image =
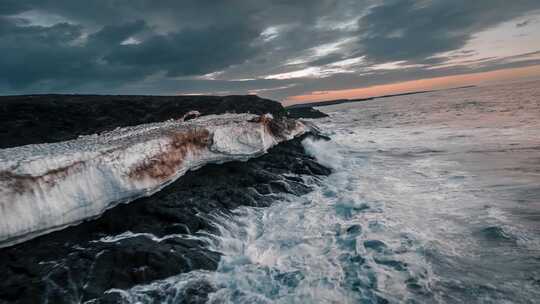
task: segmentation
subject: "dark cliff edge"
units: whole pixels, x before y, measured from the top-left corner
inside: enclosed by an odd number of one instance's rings
[[[303,183],[302,175],[323,176],[330,174],[330,170],[319,164],[305,152],[302,143],[303,138],[317,134],[308,134],[273,147],[264,156],[244,162],[232,162],[219,165],[210,165],[188,173],[156,194],[109,210],[99,218],[10,247],[0,249],[0,303],[77,303],[90,301],[94,303],[123,303],[119,293],[106,293],[113,288],[124,289],[198,269],[216,270],[220,259],[220,253],[209,250],[204,242],[186,237],[207,231],[217,233],[207,215],[217,212],[225,214],[240,206],[265,207],[287,194],[299,196],[312,190]],[[204,114],[218,114],[227,112],[264,114],[269,112],[277,118],[288,116],[287,112],[279,103],[254,96],[232,96],[222,97],[200,96],[170,97],[124,96],[39,95],[33,96],[0,97],[0,124],[2,148],[24,144],[47,142],[71,139],[80,134],[96,133],[117,127],[178,118],[194,109]],[[190,303],[204,302],[214,286],[202,283],[187,289],[186,300]],[[117,240],[106,239],[123,234],[137,235]]]
[[[140,96],[118,95],[21,95],[19,96],[0,96],[0,148],[4,148],[32,144],[63,141],[73,139],[80,135],[86,135],[111,130],[116,128],[181,118],[188,112],[193,110],[205,115],[228,113],[245,113],[260,114],[271,113],[274,117],[278,118],[288,115],[280,103],[253,95],[231,96]]]
[[[292,108],[288,107],[286,108],[288,117],[295,118],[314,118],[312,119],[328,117],[329,115],[311,107],[294,107]]]

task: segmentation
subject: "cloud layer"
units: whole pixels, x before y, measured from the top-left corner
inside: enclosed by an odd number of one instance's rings
[[[233,0],[227,1],[195,0],[182,1],[118,0],[73,1],[69,0],[2,0],[0,7],[0,94],[52,92],[160,94],[201,93],[255,93],[278,99],[314,91],[349,88],[389,82],[539,63],[535,58],[517,53],[511,54],[512,60],[498,56],[479,58],[478,50],[466,49],[477,34],[513,20],[513,27],[530,33],[540,32],[539,22],[535,19],[540,8],[540,2],[536,0],[505,1],[501,0],[450,1],[440,0],[313,0],[291,1],[280,0],[258,1]],[[510,39],[506,32],[501,29],[501,39]],[[538,36],[528,38],[539,40]]]

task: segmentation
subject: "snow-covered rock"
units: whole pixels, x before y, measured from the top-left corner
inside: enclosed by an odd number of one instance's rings
[[[309,127],[300,122],[286,119],[274,120],[271,115],[224,114],[199,117],[188,121],[176,120],[124,128],[97,135],[82,136],[74,140],[56,143],[30,145],[0,150],[0,247],[7,246],[96,217],[115,205],[153,194],[188,171],[210,163],[220,163],[235,160],[245,160],[262,154],[281,141],[290,139],[305,132]]]

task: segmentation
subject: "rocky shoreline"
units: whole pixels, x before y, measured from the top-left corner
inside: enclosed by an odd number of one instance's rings
[[[221,254],[209,250],[204,242],[188,237],[204,232],[215,231],[208,216],[214,213],[227,213],[240,206],[264,207],[269,205],[284,194],[301,195],[311,191],[301,180],[302,175],[328,175],[330,171],[305,153],[301,141],[307,136],[318,136],[313,134],[307,134],[271,148],[264,156],[244,162],[233,162],[217,165],[208,165],[196,171],[191,171],[158,193],[109,210],[97,219],[0,250],[0,303],[71,303],[76,302],[119,303],[118,294],[105,292],[113,288],[123,289],[197,269],[216,270]],[[14,133],[23,135],[29,130],[11,130],[13,141],[5,140],[7,134],[3,134],[2,146],[69,139],[83,131],[96,132],[102,127],[122,126],[180,117],[193,110],[206,114],[218,114],[225,111],[240,113],[271,114],[278,118],[288,115],[279,103],[252,96],[226,97],[186,97],[176,98],[158,97],[157,106],[146,96],[132,106],[146,107],[146,114],[137,118],[138,109],[117,117],[126,105],[122,102],[119,110],[102,95],[96,105],[82,105],[79,112],[87,111],[85,120],[77,122],[64,113],[57,115],[62,122],[76,123],[74,128],[63,130],[59,127],[44,128],[33,136],[13,139]],[[76,104],[85,99],[79,96],[77,101],[58,102],[43,96],[25,105],[36,120],[46,125],[57,124],[54,113],[63,107],[76,109]],[[189,290],[194,303],[205,300],[212,287],[200,285]],[[1,122],[5,126],[21,124],[21,112]],[[0,99],[2,106],[22,111],[24,103],[16,104],[12,101],[5,103]],[[48,110],[42,110],[45,99],[52,105]],[[96,101],[92,96],[87,102]],[[33,110],[28,104],[37,106]],[[171,109],[163,112],[162,107]]]
[[[230,113],[248,113],[260,115],[269,113],[278,118],[285,117],[287,113],[280,103],[253,95],[230,96],[149,96],[109,95],[21,95],[0,97],[0,149],[30,144],[58,142],[73,139],[79,136],[109,131],[119,127],[124,127],[181,118],[191,111],[197,111],[202,115]]]

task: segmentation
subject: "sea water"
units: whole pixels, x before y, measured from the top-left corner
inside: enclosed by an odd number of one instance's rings
[[[287,197],[268,208],[238,208],[233,215],[215,215],[213,220],[220,234],[203,236],[211,248],[223,254],[218,270],[214,272],[195,271],[127,290],[110,290],[121,294],[127,301],[145,303],[161,302],[176,303],[194,298],[187,290],[204,281],[216,290],[209,295],[208,303],[538,303],[540,296],[540,81],[519,83],[459,89],[380,99],[320,108],[331,116],[315,122],[333,140],[325,141],[304,140],[304,146],[319,162],[332,168],[334,173],[322,179],[304,177],[306,183],[314,186],[314,191],[302,197]]]

